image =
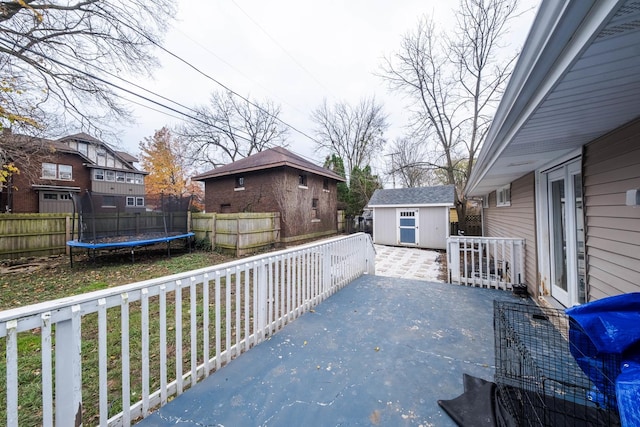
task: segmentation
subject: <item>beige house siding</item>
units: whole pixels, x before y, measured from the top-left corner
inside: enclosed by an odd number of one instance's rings
[[[496,192],[491,193],[489,199],[489,207],[483,209],[484,223],[484,237],[525,238],[525,281],[529,288],[529,293],[537,297],[538,293],[537,255],[535,219],[535,178],[533,172],[511,183],[511,206],[496,207]]]
[[[636,120],[585,146],[583,161],[586,222],[587,280],[589,287],[589,301],[617,294],[640,291],[640,207],[626,206],[626,190],[640,188],[640,120]]]

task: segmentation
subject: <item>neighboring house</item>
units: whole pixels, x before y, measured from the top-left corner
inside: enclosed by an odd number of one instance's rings
[[[191,178],[205,183],[205,211],[220,213],[255,212],[280,212],[282,222],[281,241],[286,242],[315,238],[337,233],[337,183],[345,181],[342,177],[330,170],[316,165],[281,147],[276,147],[258,153]]]
[[[450,209],[454,206],[455,192],[453,185],[394,189],[377,189],[372,196],[367,207],[373,210],[373,237],[374,243],[386,245],[403,245],[434,249],[446,249],[446,240],[449,235],[450,225]]]
[[[21,144],[44,144],[51,151],[38,161],[39,176],[34,178],[24,173],[12,175],[11,180],[0,195],[0,200],[3,211],[15,213],[52,213],[73,211],[72,195],[80,195],[87,191],[91,192],[95,210],[99,212],[132,211],[141,211],[145,209],[145,194],[144,177],[146,173],[137,169],[133,164],[138,160],[126,153],[114,150],[105,143],[84,133],[67,136],[54,141],[30,138],[19,135],[10,135],[5,133],[2,138],[13,138]],[[22,165],[16,164],[19,170]]]
[[[547,297],[550,302],[570,306],[617,294],[640,291],[640,140],[640,1],[565,0],[561,1],[543,1],[499,107],[466,189],[467,195],[484,198],[484,235],[494,237],[514,237],[526,239],[526,282],[532,295]]]

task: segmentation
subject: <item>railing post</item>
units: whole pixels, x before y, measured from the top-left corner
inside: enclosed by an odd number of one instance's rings
[[[257,328],[260,333],[259,337],[259,341],[263,340],[267,324],[267,306],[268,302],[267,287],[267,265],[265,260],[263,259],[260,264],[259,268],[257,269],[258,281],[258,296],[257,294],[258,309]]]
[[[364,240],[366,247],[366,257],[365,259],[366,265],[365,274],[375,275],[375,248],[371,238],[368,234],[364,234]]]
[[[71,308],[71,318],[60,322],[56,323],[55,391],[56,395],[56,426],[71,425],[77,426],[82,425],[81,362],[81,331],[80,306],[76,305]]]
[[[332,273],[331,266],[331,252],[329,244],[323,246],[322,253],[323,251],[323,271],[322,290],[323,298],[326,298],[331,287],[331,277]]]
[[[447,251],[448,261],[449,279],[451,283],[460,283],[460,241],[456,238],[449,238],[448,240]]]

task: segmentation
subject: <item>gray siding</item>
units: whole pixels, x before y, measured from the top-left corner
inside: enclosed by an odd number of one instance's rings
[[[373,225],[374,229],[373,236],[375,243],[385,245],[397,245],[397,223],[396,208],[374,208],[374,214]]]
[[[98,181],[92,180],[92,191],[97,193],[130,196],[145,196],[145,186],[140,184],[125,183],[109,181]]]
[[[640,291],[640,207],[630,207],[625,205],[627,190],[640,188],[640,121],[637,120],[585,146],[583,161],[586,222],[587,278],[590,301],[617,294]]]
[[[505,207],[496,207],[496,192],[490,193],[489,208],[483,209],[484,221],[484,237],[525,238],[525,281],[529,288],[529,292],[537,297],[539,288],[537,269],[536,223],[535,212],[535,178],[533,172],[511,183],[511,206]]]
[[[445,250],[449,224],[447,218],[448,207],[432,207],[428,208],[419,208],[419,247],[431,249],[438,249]]]

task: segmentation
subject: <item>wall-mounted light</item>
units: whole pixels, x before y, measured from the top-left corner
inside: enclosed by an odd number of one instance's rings
[[[627,190],[626,195],[626,205],[629,206],[640,206],[640,189],[633,189],[631,190]]]

